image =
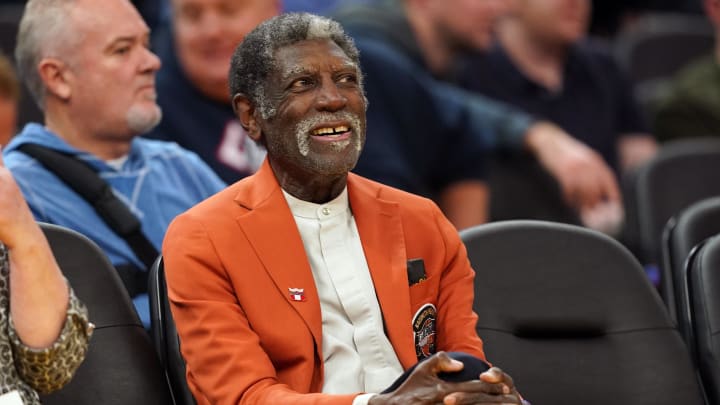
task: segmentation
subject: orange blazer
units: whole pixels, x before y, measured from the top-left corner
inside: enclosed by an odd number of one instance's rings
[[[320,394],[323,385],[322,324],[319,300],[311,271],[296,224],[267,160],[257,173],[232,185],[177,217],[169,227],[162,247],[170,301],[187,367],[187,377],[190,388],[199,404],[351,404],[355,395]],[[403,367],[407,369],[417,362],[419,354],[429,349],[467,352],[483,358],[482,343],[475,331],[477,316],[472,310],[474,275],[457,232],[432,201],[350,174],[348,180],[349,199],[382,312],[386,333]],[[424,279],[410,286],[408,264],[410,259],[423,259],[425,271]],[[302,296],[292,295],[289,289],[303,289]],[[417,265],[412,280],[417,279]]]

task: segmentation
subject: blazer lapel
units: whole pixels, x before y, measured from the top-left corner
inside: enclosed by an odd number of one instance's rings
[[[358,229],[367,261],[380,305],[387,334],[403,367],[407,369],[417,362],[411,325],[412,319],[408,281],[406,271],[406,255],[404,237],[398,203],[380,199],[377,195],[377,186],[351,174],[348,180],[348,189],[350,204]]]
[[[317,354],[322,360],[322,319],[319,299],[311,269],[298,231],[293,217],[280,188],[269,165],[266,161],[256,175],[260,178],[253,184],[254,189],[242,193],[244,199],[236,198],[236,202],[252,210],[236,219],[280,292],[303,319],[311,332],[315,341]],[[304,300],[300,301],[291,298],[289,291],[292,287],[304,289]]]

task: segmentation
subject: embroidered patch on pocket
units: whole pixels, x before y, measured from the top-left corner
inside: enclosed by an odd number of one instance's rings
[[[416,354],[419,361],[436,353],[436,325],[437,311],[434,305],[429,303],[422,306],[416,313],[413,318],[412,324],[413,328]]]

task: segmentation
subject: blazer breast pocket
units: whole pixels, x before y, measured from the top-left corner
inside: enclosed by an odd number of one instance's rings
[[[409,287],[410,298],[410,302],[411,310],[414,312],[421,306],[427,303],[434,303],[435,299],[434,289],[431,286],[431,282],[423,282]]]
[[[409,289],[411,311],[415,312],[423,305],[430,303],[434,304],[437,293],[434,279],[428,279],[423,259],[418,258],[407,260],[407,274]]]

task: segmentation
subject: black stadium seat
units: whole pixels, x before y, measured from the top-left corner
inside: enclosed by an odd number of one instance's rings
[[[688,270],[689,293],[691,302],[692,324],[700,373],[708,397],[711,404],[720,404],[720,236],[715,236],[707,241],[691,255]]]
[[[693,203],[706,198],[720,195],[720,139],[712,138],[697,138],[670,142],[663,145],[657,156],[638,170],[635,188],[641,242],[647,258],[659,263],[662,230],[669,219]]]
[[[668,220],[692,204],[703,199],[720,195],[720,138],[697,138],[673,141],[664,144],[658,154],[644,165],[640,167],[628,183],[625,197],[627,225],[627,244],[638,247],[638,255],[645,264],[661,264],[662,232]],[[661,290],[664,299],[672,299],[672,286],[668,284],[671,280],[661,280]],[[675,306],[669,306],[671,317],[675,318]]]
[[[692,344],[691,333],[689,324],[690,319],[687,290],[686,260],[693,248],[708,238],[720,232],[720,196],[699,201],[691,205],[669,220],[663,233],[662,252],[663,258],[661,267],[663,279],[669,281],[663,284],[665,290],[664,298],[669,308],[674,308],[677,314],[678,325],[687,342]]]
[[[520,391],[534,404],[568,405],[581,403],[587,405],[627,404],[646,405],[699,405],[705,403],[688,351],[655,290],[646,277],[639,262],[618,242],[602,234],[577,226],[541,221],[507,221],[478,226],[461,232],[461,237],[467,247],[470,260],[476,272],[474,308],[479,317],[477,331],[484,341],[487,359],[512,375]]]
[[[162,257],[159,257],[150,270],[148,290],[150,297],[151,328],[156,351],[163,367],[176,405],[195,405],[196,403],[187,385],[185,371],[185,362],[180,352],[180,344],[175,325],[170,308],[167,293]]]
[[[46,405],[138,405],[142,404],[171,405],[172,399],[150,339],[138,317],[130,298],[116,271],[100,248],[83,235],[69,229],[49,224],[40,224],[49,242],[58,263],[77,295],[87,306],[91,322],[96,326],[86,358],[71,382],[61,390],[41,398],[41,402]]]

